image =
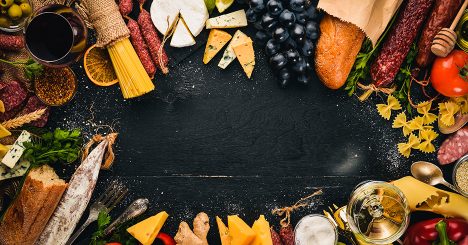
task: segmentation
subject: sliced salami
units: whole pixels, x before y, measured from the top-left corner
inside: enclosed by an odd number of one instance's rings
[[[27,91],[19,82],[15,81],[10,81],[12,82],[6,83],[4,88],[0,90],[0,100],[2,100],[4,104],[6,112],[10,111],[18,107],[26,100],[27,96]]]
[[[50,111],[50,108],[43,103],[37,96],[31,96],[28,100],[25,106],[21,112],[17,115],[23,115],[42,109],[46,109],[45,113],[37,120],[30,123],[31,126],[40,127],[44,127],[47,123]]]
[[[468,153],[468,126],[466,126],[455,133],[447,138],[441,145],[437,154],[437,157],[440,164],[445,165],[453,162],[464,156],[464,155]]]

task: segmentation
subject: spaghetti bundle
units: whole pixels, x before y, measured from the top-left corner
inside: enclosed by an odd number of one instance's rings
[[[87,9],[87,19],[91,22],[97,33],[97,38],[96,47],[106,47],[108,51],[115,71],[117,76],[122,93],[125,99],[137,97],[152,91],[155,87],[145,70],[134,49],[129,40],[129,31],[120,13],[117,5],[114,0],[86,0],[83,7]]]

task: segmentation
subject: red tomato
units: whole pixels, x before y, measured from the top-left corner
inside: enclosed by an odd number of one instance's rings
[[[463,96],[468,94],[468,55],[466,52],[459,50],[453,50],[447,57],[443,58],[436,58],[432,67],[431,78],[430,78],[433,88],[441,94],[448,97],[456,97]]]
[[[158,232],[157,239],[158,239],[162,241],[164,245],[176,245],[176,243],[173,238],[169,235],[165,233],[161,232],[159,234]]]

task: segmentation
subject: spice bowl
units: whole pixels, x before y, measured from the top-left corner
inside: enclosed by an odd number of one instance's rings
[[[35,93],[40,100],[45,104],[49,106],[62,106],[66,104],[71,101],[74,97],[77,91],[77,79],[75,74],[70,67],[54,68],[48,67],[44,67],[44,70],[41,76],[35,78],[34,83],[34,87]]]
[[[453,172],[452,177],[454,185],[459,191],[463,196],[468,197],[468,154],[466,154],[456,162]]]

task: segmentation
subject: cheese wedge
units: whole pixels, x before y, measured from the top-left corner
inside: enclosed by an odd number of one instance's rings
[[[12,146],[7,146],[0,144],[0,158],[3,158],[7,153],[11,147]]]
[[[237,45],[241,43],[247,42],[249,37],[239,30],[237,30],[232,38],[232,39],[225,50],[223,54],[223,56],[217,66],[223,69],[224,69],[231,63],[235,60],[236,56],[232,47]]]
[[[183,18],[180,18],[178,22],[175,30],[172,36],[171,43],[170,41],[170,46],[180,48],[194,45],[196,43],[192,35],[187,27]]]
[[[260,215],[259,219],[257,219],[254,223],[252,227],[256,234],[255,240],[250,244],[252,245],[271,245],[273,244],[271,236],[270,227],[269,222],[265,219],[264,215]]]
[[[3,113],[5,112],[5,109],[3,101],[0,100],[0,112]]]
[[[229,216],[228,217],[228,222],[229,232],[232,239],[231,241],[231,245],[248,245],[255,239],[256,235],[256,233],[241,219],[236,215],[231,215]]]
[[[255,56],[252,41],[249,37],[248,40],[245,42],[233,47],[234,52],[248,78],[252,78],[251,77],[255,64]]]
[[[1,161],[1,163],[2,163],[10,168],[14,168],[16,164],[19,160],[24,152],[25,148],[23,144],[26,142],[30,142],[31,140],[31,135],[28,131],[24,130],[22,132],[16,140],[12,147],[11,147]]]
[[[221,245],[230,245],[231,243],[231,239],[228,228],[226,226],[221,219],[217,216],[216,215],[216,220],[218,227],[221,243]]]
[[[11,132],[10,132],[4,127],[0,124],[0,138],[3,138],[11,135]]]
[[[247,26],[247,22],[246,15],[244,10],[239,10],[234,12],[216,17],[215,18],[211,18],[206,21],[206,28],[208,29],[221,28],[235,28]]]
[[[163,34],[167,32],[168,27],[172,25],[174,21],[179,14],[180,13],[192,35],[195,37],[202,31],[209,16],[204,0],[154,0],[150,8],[151,18],[153,23],[159,32]]]
[[[225,44],[227,44],[232,37],[230,34],[224,31],[214,29],[212,30],[211,30],[208,38],[205,50],[203,59],[203,63],[206,64],[220,51]]]
[[[130,234],[141,243],[144,245],[151,245],[155,239],[165,222],[169,215],[164,211],[163,211],[140,222],[128,228],[127,231]]]

